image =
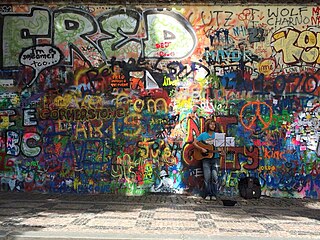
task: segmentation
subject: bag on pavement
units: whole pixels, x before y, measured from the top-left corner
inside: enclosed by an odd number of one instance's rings
[[[240,196],[246,199],[250,199],[254,198],[257,199],[261,197],[261,186],[258,178],[254,177],[246,177],[240,179],[238,185]]]

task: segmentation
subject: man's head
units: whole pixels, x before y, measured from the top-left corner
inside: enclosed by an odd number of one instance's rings
[[[216,127],[216,122],[212,119],[210,119],[206,121],[206,126],[205,124],[206,131],[214,131]]]

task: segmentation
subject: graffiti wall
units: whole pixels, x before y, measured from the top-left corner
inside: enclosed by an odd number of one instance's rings
[[[204,186],[201,162],[194,157],[193,141],[204,129],[205,119],[214,117],[227,137],[227,153],[221,156],[220,192],[229,196],[238,195],[238,179],[247,175],[259,177],[264,195],[280,197],[320,198],[320,103],[319,99],[320,71],[320,6],[217,6],[133,7],[94,5],[65,6],[57,5],[36,6],[31,5],[0,5],[1,44],[0,71],[0,169],[1,191],[76,193],[113,193],[139,195],[151,192],[162,192],[198,194]]]

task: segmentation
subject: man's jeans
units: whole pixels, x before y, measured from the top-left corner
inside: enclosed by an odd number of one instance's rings
[[[219,158],[215,158],[211,159],[204,159],[202,160],[203,168],[204,179],[205,187],[205,193],[204,191],[205,196],[217,196],[218,190],[218,175],[220,160]]]

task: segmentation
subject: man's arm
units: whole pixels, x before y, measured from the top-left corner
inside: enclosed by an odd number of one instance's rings
[[[196,138],[193,143],[194,146],[202,152],[204,153],[208,152],[206,151],[208,150],[202,147],[198,144],[199,142]]]

